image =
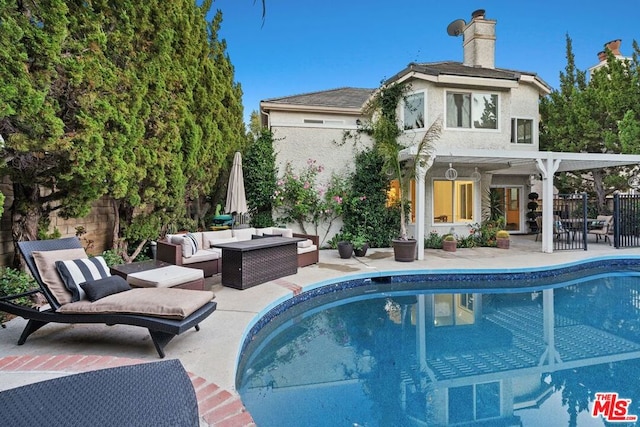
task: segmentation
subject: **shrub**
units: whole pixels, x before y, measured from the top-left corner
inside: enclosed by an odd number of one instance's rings
[[[5,267],[0,270],[0,297],[2,296],[15,295],[27,292],[32,290],[38,288],[36,281],[28,274],[9,267]],[[33,300],[28,295],[11,301],[12,302],[30,307],[34,306]],[[8,315],[0,310],[0,324],[8,320]]]
[[[124,262],[123,258],[113,249],[109,249],[111,250],[107,250],[103,251],[102,256],[106,262],[107,266],[111,267],[115,265],[123,264]]]
[[[436,232],[432,230],[429,234],[429,236],[425,238],[425,242],[424,244],[425,248],[436,249],[441,249],[442,247],[442,241],[443,237]]]
[[[456,237],[452,234],[448,234],[444,236],[443,240],[446,241],[456,241]]]

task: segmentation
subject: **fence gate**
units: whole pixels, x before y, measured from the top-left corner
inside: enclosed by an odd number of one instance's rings
[[[554,198],[553,207],[553,234],[554,250],[573,250],[580,249],[587,250],[587,197],[586,193],[559,194]]]

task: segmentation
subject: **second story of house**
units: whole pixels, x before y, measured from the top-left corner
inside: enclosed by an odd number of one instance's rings
[[[508,150],[535,151],[539,149],[538,129],[539,123],[539,99],[552,91],[549,85],[533,72],[519,71],[495,67],[496,21],[486,18],[484,9],[472,12],[471,21],[457,20],[455,29],[448,34],[462,37],[463,62],[447,61],[424,63],[412,63],[386,81],[386,85],[401,83],[407,85],[408,92],[398,108],[398,117],[405,132],[405,145],[422,140],[424,133],[434,121],[441,120],[442,133],[434,148],[436,152],[443,153],[451,149]],[[317,148],[321,146],[320,139],[339,140],[344,131],[355,131],[363,117],[363,108],[374,93],[373,89],[342,88],[265,100],[261,102],[261,113],[263,124],[273,129],[275,138],[282,138],[279,151],[293,147],[297,150],[310,144]]]

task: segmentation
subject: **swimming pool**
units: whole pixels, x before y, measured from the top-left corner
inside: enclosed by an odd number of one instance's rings
[[[603,425],[602,418],[620,416],[607,409],[615,392],[619,399],[630,399],[625,415],[640,415],[640,261],[636,257],[587,261],[549,269],[501,271],[456,271],[362,277],[338,283],[323,284],[273,307],[250,328],[239,356],[236,385],[244,403],[258,426],[308,425],[313,426],[459,425],[473,423],[504,426],[519,425]],[[597,393],[603,393],[597,405],[593,403]]]

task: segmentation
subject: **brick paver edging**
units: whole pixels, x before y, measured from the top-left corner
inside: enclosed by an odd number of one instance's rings
[[[0,373],[5,372],[20,373],[18,372],[33,373],[39,372],[46,373],[62,372],[67,373],[77,373],[94,370],[150,362],[145,360],[107,356],[63,355],[52,355],[36,356],[23,355],[19,356],[9,356],[0,358]],[[206,425],[218,427],[255,427],[256,425],[250,415],[244,407],[238,395],[222,389],[219,386],[189,372],[188,374],[194,387],[198,401],[199,415]]]

